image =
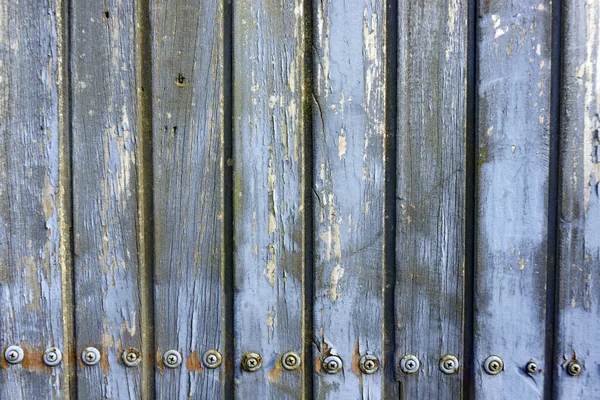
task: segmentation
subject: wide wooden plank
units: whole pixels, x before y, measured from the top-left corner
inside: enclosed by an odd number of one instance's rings
[[[241,0],[234,3],[233,71],[234,93],[233,115],[234,139],[234,262],[235,268],[234,295],[236,398],[302,399],[305,364],[294,370],[284,368],[282,356],[293,351],[303,359],[304,317],[303,305],[305,204],[303,196],[304,174],[305,98],[304,71],[305,55],[304,0],[269,0],[262,2]],[[262,356],[262,367],[259,371],[249,372],[241,368],[243,353],[256,352]]]
[[[224,100],[224,41],[223,37],[224,1],[167,0],[150,3],[152,32],[154,201],[155,241],[155,335],[157,363],[156,380],[156,397],[167,399],[191,398],[216,399],[223,397],[227,352],[224,325],[225,289],[223,285],[224,263],[224,122],[223,118]],[[202,360],[206,350],[219,350],[224,360],[220,368],[208,369]],[[173,369],[167,368],[162,360],[163,353],[171,349],[179,351],[183,359],[182,365]]]
[[[383,261],[384,183],[385,87],[385,39],[386,17],[383,1],[350,0],[345,2],[329,1],[314,1],[314,82],[313,113],[314,161],[314,286],[315,397],[335,399],[382,398],[382,370],[371,375],[363,374],[359,365],[362,356],[370,354],[382,359],[382,283]],[[328,375],[321,362],[331,355],[338,355],[344,364],[341,372]]]
[[[141,398],[141,367],[126,367],[121,358],[123,351],[132,349],[141,350],[140,300],[138,247],[137,142],[137,119],[135,39],[135,5],[133,0],[118,0],[103,2],[88,0],[75,0],[71,5],[71,67],[73,166],[73,181],[75,290],[78,376],[77,384],[78,396],[82,398]],[[81,359],[82,350],[90,346],[97,348],[101,356],[100,362],[92,366],[84,364]]]
[[[551,2],[547,0],[508,2],[502,0],[478,1],[477,8],[477,102],[476,129],[478,142],[476,204],[476,261],[474,341],[475,349],[475,394],[477,399],[543,398],[545,373],[549,368],[545,359],[547,240],[549,157],[551,26]],[[503,359],[504,367],[498,375],[485,373],[485,361],[491,355]],[[531,375],[525,372],[525,365],[532,360],[537,363],[539,371]]]
[[[557,399],[600,398],[600,355],[598,351],[600,341],[595,333],[600,331],[600,277],[597,273],[600,269],[600,143],[598,133],[600,129],[600,58],[600,4],[594,0],[582,1],[566,0],[563,4],[563,53],[560,122],[560,186],[558,230],[558,295],[556,305],[557,314],[555,331],[554,392]],[[571,376],[568,371],[570,362],[577,362],[583,367],[580,376]]]
[[[396,284],[396,359],[397,377],[402,382],[403,396],[408,399],[455,399],[461,397],[464,360],[463,346],[465,245],[465,228],[467,88],[467,51],[468,47],[467,2],[438,2],[401,0],[399,6],[397,167]],[[415,373],[407,373],[400,368],[401,359],[408,355],[416,355],[422,367]],[[451,366],[445,374],[440,367],[440,359],[447,354],[457,359],[448,358],[444,361],[458,362],[458,368]]]
[[[69,241],[68,230],[64,229],[64,214],[60,211],[65,183],[61,178],[59,156],[64,148],[64,123],[62,112],[61,68],[64,31],[62,2],[56,1],[43,2],[27,0],[18,2],[0,2],[0,352],[0,398],[12,399],[63,398],[68,395],[64,364],[53,367],[45,366],[42,355],[47,347],[56,347],[65,353],[63,325],[61,257],[65,239]],[[20,364],[10,365],[5,361],[5,350],[12,345],[20,346],[24,351],[24,359]]]

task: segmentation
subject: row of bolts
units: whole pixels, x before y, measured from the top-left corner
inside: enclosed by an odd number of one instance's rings
[[[252,372],[259,370],[262,365],[262,356],[255,352],[243,353],[241,364],[245,371]],[[379,359],[371,354],[365,354],[360,360],[359,367],[364,374],[375,374],[379,369]],[[448,354],[440,358],[439,367],[444,374],[452,375],[459,370],[458,360],[454,355]],[[336,374],[342,369],[343,365],[342,359],[336,355],[329,355],[322,360],[322,369],[329,374]],[[405,355],[400,362],[400,369],[407,374],[413,374],[419,371],[421,364],[416,355]],[[493,355],[485,360],[483,366],[486,373],[490,375],[496,375],[504,370],[504,362],[500,357]],[[300,367],[302,358],[294,352],[286,352],[281,359],[282,368],[292,371]],[[222,354],[216,350],[207,350],[203,356],[203,362],[206,367],[212,369],[218,368],[222,363]],[[43,360],[47,366],[56,366],[62,361],[62,353],[57,347],[50,347],[44,351]],[[9,346],[5,352],[5,360],[11,364],[18,364],[24,359],[24,350],[18,346]],[[163,355],[164,366],[171,368],[177,368],[182,362],[182,354],[176,350],[168,350]],[[125,365],[131,367],[138,365],[141,360],[140,352],[136,348],[131,348],[122,352],[122,360]],[[82,361],[87,365],[96,365],[100,360],[101,356],[99,350],[94,347],[86,347],[82,353]],[[567,365],[567,373],[572,376],[578,376],[582,371],[582,367],[578,360],[571,360]],[[525,371],[530,374],[538,373],[538,366],[533,360],[525,365]]]

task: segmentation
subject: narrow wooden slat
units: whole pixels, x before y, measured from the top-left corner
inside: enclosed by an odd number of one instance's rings
[[[600,170],[600,142],[598,133],[600,129],[600,58],[600,4],[594,0],[583,1],[565,0],[563,8],[563,56],[560,122],[560,201],[558,235],[559,256],[558,261],[558,288],[554,370],[554,392],[557,399],[600,398],[600,377],[598,373],[600,365],[599,341],[596,332],[600,331],[599,311],[600,307],[600,276],[600,203],[599,192]],[[567,371],[568,363],[577,359],[583,367],[583,371],[579,377],[570,376]]]
[[[167,0],[150,3],[152,32],[154,197],[155,247],[155,335],[157,364],[156,381],[156,397],[167,399],[191,398],[216,399],[223,397],[225,373],[229,367],[225,360],[225,332],[223,328],[224,310],[223,266],[224,238],[223,181],[224,155],[223,108],[224,104],[223,77],[224,42],[223,37],[224,1]],[[219,369],[208,369],[202,361],[205,351],[214,349],[223,353],[224,362]],[[183,364],[175,369],[166,368],[160,357],[171,348],[183,355]]]
[[[462,389],[464,293],[465,244],[466,140],[467,51],[468,47],[467,2],[438,2],[401,0],[399,4],[398,89],[396,273],[396,360],[397,376],[402,383],[404,399],[460,399]],[[406,374],[399,369],[401,358],[407,355],[416,355],[422,364],[418,373]],[[445,355],[454,355],[462,368],[452,375],[445,375],[440,368],[440,359]]]
[[[359,368],[360,358],[369,352],[381,359],[383,314],[382,303],[384,176],[383,158],[385,125],[385,13],[383,1],[352,0],[343,2],[331,1],[314,1],[314,93],[313,100],[314,172],[314,203],[315,295],[314,312],[315,368],[314,385],[316,398],[329,399],[382,398],[382,372],[366,376]],[[343,370],[335,375],[328,375],[321,366],[322,360],[329,355],[338,355],[343,360]]]
[[[119,0],[102,3],[91,0],[75,0],[71,6],[71,78],[72,106],[74,242],[75,288],[78,377],[78,398],[140,398],[141,368],[125,366],[121,359],[122,352],[131,348],[141,350],[139,275],[137,239],[138,196],[136,186],[137,166],[137,119],[135,45],[135,6],[132,0]],[[91,367],[81,362],[81,353],[88,346],[99,348],[102,358],[99,364]]]
[[[234,91],[234,240],[235,290],[234,295],[236,398],[287,399],[302,398],[304,365],[294,371],[283,369],[281,355],[291,351],[302,355],[303,345],[304,220],[303,186],[304,182],[304,74],[305,38],[303,0],[270,0],[262,2],[242,0],[234,3],[233,73]],[[257,351],[262,357],[262,368],[256,372],[247,372],[240,368],[243,353]]]
[[[65,183],[59,180],[60,131],[59,108],[60,56],[59,41],[63,34],[58,19],[62,14],[60,1],[23,1],[0,3],[0,352],[0,397],[9,399],[62,398],[66,397],[64,367],[49,368],[42,362],[45,348],[54,346],[64,350],[60,253],[60,248],[64,235],[61,229],[59,187]],[[10,366],[5,359],[5,349],[11,345],[21,346],[25,354],[23,363]]]
[[[478,2],[477,51],[477,137],[478,145],[476,203],[476,276],[474,344],[475,348],[475,394],[478,399],[543,398],[545,373],[530,375],[523,370],[530,360],[534,360],[541,370],[548,371],[545,359],[547,239],[549,156],[551,27],[551,1],[530,0],[515,2],[493,0]],[[484,362],[490,355],[498,355],[504,362],[504,371],[494,376],[484,373]]]

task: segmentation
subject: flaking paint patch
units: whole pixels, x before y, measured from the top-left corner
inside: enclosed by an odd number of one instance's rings
[[[344,269],[339,264],[335,264],[337,265],[332,269],[330,276],[330,280],[329,295],[332,302],[334,302],[341,297],[342,293],[341,288],[341,280],[344,274]]]
[[[344,136],[340,135],[338,139],[338,153],[340,160],[346,153],[347,147],[346,136]]]
[[[274,288],[275,280],[275,275],[277,267],[276,256],[276,252],[273,244],[269,244],[269,256],[266,267],[264,271],[264,275],[266,276],[269,283]]]

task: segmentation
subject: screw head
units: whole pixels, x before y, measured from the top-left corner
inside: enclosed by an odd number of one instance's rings
[[[5,352],[5,358],[8,363],[12,364],[16,364],[20,363],[23,359],[24,358],[24,354],[23,349],[19,346],[14,346],[14,345],[8,347]]]
[[[343,363],[341,358],[339,356],[335,355],[330,355],[323,360],[322,365],[324,371],[329,374],[335,374],[339,372],[343,367]]]
[[[283,368],[289,371],[295,370],[300,367],[301,363],[301,359],[300,357],[297,353],[293,352],[288,352],[282,355],[282,364]]]
[[[163,354],[163,361],[165,366],[169,368],[177,368],[182,362],[182,355],[176,350],[172,349],[167,351]]]
[[[207,368],[214,369],[218,368],[222,363],[222,357],[221,353],[216,350],[209,350],[204,353],[203,360],[204,364]]]
[[[445,374],[449,375],[453,374],[457,372],[459,368],[459,362],[456,356],[451,354],[447,354],[442,357],[439,362],[439,367],[441,371]]]
[[[51,347],[46,349],[43,356],[43,360],[46,365],[51,366],[55,366],[57,365],[61,362],[62,358],[62,354],[60,350],[55,347]]]
[[[371,354],[366,354],[361,357],[359,365],[361,371],[365,374],[372,374],[376,373],[379,369],[379,361],[377,357]]]
[[[576,376],[580,375],[583,369],[581,364],[580,364],[578,360],[571,360],[567,365],[567,370],[568,374],[572,376]]]
[[[260,369],[262,364],[262,358],[259,353],[253,352],[247,352],[242,355],[242,365],[243,369],[249,372],[254,372]]]
[[[401,359],[400,363],[400,367],[403,372],[407,374],[413,374],[417,372],[419,370],[420,366],[420,362],[416,355],[406,355]]]
[[[534,374],[538,371],[538,367],[536,363],[534,361],[530,361],[526,364],[525,369],[525,371],[530,374]]]
[[[139,351],[135,348],[128,348],[127,350],[123,351],[122,356],[122,360],[125,365],[129,367],[133,367],[138,365],[141,361],[141,355]]]
[[[489,356],[484,362],[484,369],[487,374],[492,375],[496,375],[502,372],[504,368],[504,364],[502,359],[500,357],[493,355],[495,356]]]
[[[91,366],[95,365],[99,362],[101,357],[100,353],[98,349],[94,347],[88,347],[83,350],[82,355],[82,361],[87,365]]]

